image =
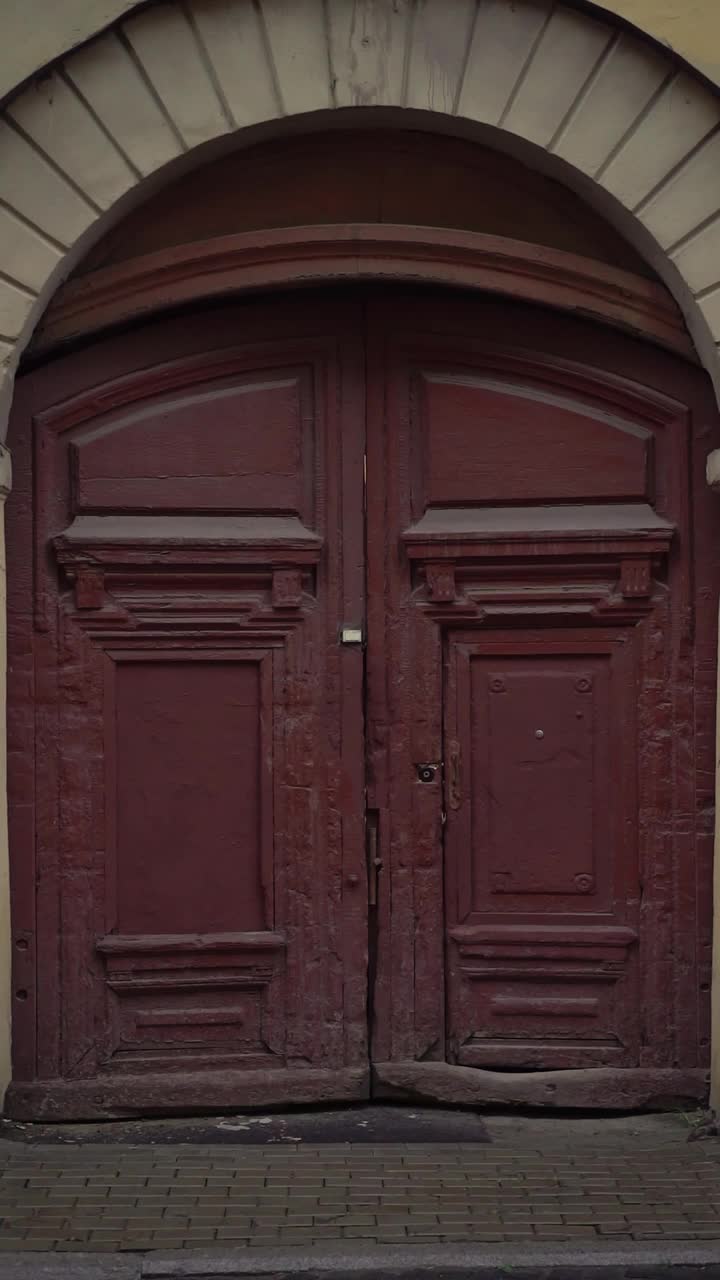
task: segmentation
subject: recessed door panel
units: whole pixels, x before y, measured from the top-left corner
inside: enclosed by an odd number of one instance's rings
[[[506,382],[468,370],[441,367],[422,371],[417,378],[416,397],[419,414],[414,449],[423,454],[416,502],[418,517],[426,506],[472,505],[480,502],[496,505],[506,502],[624,500],[642,496],[647,492],[650,433],[644,427],[589,404],[581,406],[555,390],[516,379]]]
[[[445,734],[455,746],[460,764],[446,831],[446,903],[448,934],[448,1014],[454,1059],[466,1065],[531,1069],[632,1063],[636,1059],[639,1019],[637,999],[640,881],[635,742],[636,637],[632,631],[568,627],[566,631],[532,630],[448,636]]]
[[[71,456],[75,471],[75,501],[77,511],[180,511],[294,512],[312,521],[313,439],[312,376],[310,370],[269,370],[249,376],[239,371],[228,386],[224,378],[200,390],[177,388],[172,395],[160,395],[105,416],[76,437]]]
[[[487,911],[515,911],[522,902],[528,909],[561,910],[580,905],[572,900],[592,893],[594,909],[610,907],[614,853],[612,845],[612,808],[618,796],[610,774],[609,737],[609,678],[607,658],[570,652],[545,652],[541,636],[528,637],[525,654],[469,656],[467,720],[460,728],[460,735],[467,743],[472,842],[458,875],[470,891],[459,906],[459,919]]]
[[[272,744],[268,730],[272,722],[271,654],[167,652],[148,661],[146,655],[113,655],[109,657],[108,800],[115,826],[116,926],[120,933],[149,934],[217,933],[272,928]]]

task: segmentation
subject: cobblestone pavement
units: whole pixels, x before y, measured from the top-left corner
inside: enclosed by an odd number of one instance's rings
[[[446,1144],[203,1146],[24,1145],[15,1141],[0,1143],[0,1249],[98,1251],[327,1244],[343,1241],[389,1244],[468,1242],[519,1244],[556,1242],[697,1241],[720,1240],[720,1140],[687,1143],[687,1129],[679,1118],[665,1119],[649,1131],[631,1121],[613,1121],[609,1130],[599,1120],[583,1129],[558,1119],[535,1127],[529,1121],[489,1121],[492,1144]]]

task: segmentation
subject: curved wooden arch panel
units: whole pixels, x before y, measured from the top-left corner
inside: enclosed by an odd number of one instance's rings
[[[688,357],[694,352],[680,313],[663,287],[642,277],[576,255],[480,233],[357,224],[244,233],[162,250],[83,276],[64,288],[47,312],[35,349],[42,349],[104,327],[183,303],[225,296],[241,290],[361,280],[421,281],[493,292],[583,313],[653,340]]]
[[[674,58],[623,29],[552,0],[523,0],[523,4],[466,0],[217,0],[172,1],[146,8],[69,55],[63,64],[10,100],[0,118],[0,367],[8,400],[14,367],[55,287],[102,229],[107,213],[143,181],[194,148],[250,127],[304,114],[356,109],[409,109],[444,118],[447,131],[490,127],[531,145],[562,163],[569,184],[594,190],[620,230],[637,237],[680,302],[700,356],[720,387],[720,184],[720,98],[697,77],[677,67]]]
[[[309,226],[367,223],[473,231],[546,246],[593,259],[653,279],[654,274],[648,264],[612,226],[568,186],[545,175],[513,155],[469,139],[419,128],[336,128],[331,118],[322,132],[304,131],[230,150],[169,181],[111,228],[80,262],[72,278],[167,247],[245,232]]]

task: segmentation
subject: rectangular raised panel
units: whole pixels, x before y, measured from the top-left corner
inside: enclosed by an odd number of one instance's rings
[[[141,652],[112,663],[108,752],[111,776],[108,788],[109,821],[114,825],[116,926],[123,933],[155,934],[212,933],[241,929],[260,930],[268,925],[263,862],[263,800],[266,745],[263,740],[263,678],[259,658],[238,660],[238,656],[165,652],[145,655]]]
[[[271,1056],[261,1039],[262,992],[258,991],[213,991],[211,987],[193,992],[138,992],[120,997],[118,1004],[119,1034],[113,1061],[118,1067],[129,1056],[154,1054],[177,1055],[179,1051],[210,1056],[220,1053],[224,1056],[253,1055],[266,1059]]]
[[[458,1061],[466,1065],[509,1069],[568,1068],[619,1063],[627,1055],[628,1041],[636,1038],[636,1026],[627,1025],[632,988],[628,983],[631,950],[638,939],[634,930],[609,926],[539,927],[530,916],[524,925],[465,928],[451,931],[452,943],[457,947],[458,977],[462,987],[468,1030],[458,1047]]]
[[[599,1001],[595,998],[582,999],[577,997],[559,998],[555,996],[541,997],[508,997],[496,996],[491,999],[491,1013],[497,1016],[536,1016],[593,1017],[597,1015]]]
[[[287,512],[309,517],[312,475],[311,423],[302,378],[296,375],[279,376],[272,373],[260,380],[236,382],[231,386],[152,400],[77,437],[74,445],[75,509],[79,512],[107,511],[262,512]]]
[[[424,454],[416,461],[414,507],[416,519],[428,505],[442,505],[538,501],[618,500],[644,497],[648,487],[648,433],[641,428],[539,389],[495,383],[462,373],[425,373],[418,379],[417,392],[423,424]]]
[[[255,1058],[265,1059],[272,1053],[263,1036],[265,989],[281,969],[285,942],[282,934],[264,933],[159,936],[111,934],[97,940],[97,950],[104,955],[108,990],[112,1012],[112,1028],[105,1055],[106,1067],[136,1069],[163,1061],[169,1066],[180,1065],[185,1056],[207,1060],[242,1059],[241,1066],[253,1066]]]
[[[517,895],[547,898],[556,895],[582,895],[605,889],[614,851],[609,847],[608,812],[612,802],[608,770],[607,659],[577,659],[564,654],[538,655],[512,658],[472,658],[471,663],[471,781],[473,800],[473,830],[470,874],[473,910],[506,910]]]
[[[636,772],[636,629],[571,627],[451,634],[449,649],[447,747],[453,783],[448,793],[447,872],[449,1006],[456,1060],[464,1065],[508,1070],[559,1069],[632,1064],[638,1041],[636,912],[639,899]]]
[[[457,1061],[469,1066],[525,1069],[619,1065],[625,1048],[614,1027],[617,986],[611,977],[576,972],[566,976],[559,972],[545,978],[530,973],[518,974],[516,980],[523,995],[504,996],[510,984],[508,977],[479,979],[472,984],[477,1028],[460,1047]],[[564,987],[569,987],[573,994],[557,994]]]

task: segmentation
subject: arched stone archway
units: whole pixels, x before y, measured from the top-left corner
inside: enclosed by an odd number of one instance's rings
[[[702,361],[720,389],[720,101],[702,82],[678,66],[671,56],[608,23],[546,0],[341,0],[192,0],[187,6],[168,2],[145,10],[96,38],[7,103],[0,124],[0,355],[3,371],[0,406],[9,408],[15,365],[52,293],[89,246],[119,213],[148,191],[155,176],[224,138],[250,137],[273,122],[335,112],[349,120],[354,109],[430,113],[446,130],[490,130],[511,148],[526,147],[597,205],[647,257],[678,299]]]
[[[17,91],[22,82],[118,21],[145,6],[149,0],[68,0],[60,7],[52,0],[36,0],[32,8],[18,7],[5,15],[4,40],[0,55],[0,98]],[[662,0],[569,0],[575,7],[598,13],[612,21],[616,18],[674,52],[711,83],[720,84],[720,67],[717,56],[720,17],[714,0],[690,0],[679,8]]]
[[[431,112],[456,124],[488,127],[543,151],[639,244],[679,300],[704,363],[718,383],[720,326],[720,102],[699,80],[677,67],[672,57],[619,29],[549,0],[476,4],[475,0],[330,0],[299,1],[198,0],[190,5],[163,4],[144,11],[92,41],[8,103],[0,127],[0,345],[7,407],[14,364],[51,292],[116,209],[161,170],[201,145],[265,123],[311,113],[365,107]]]

